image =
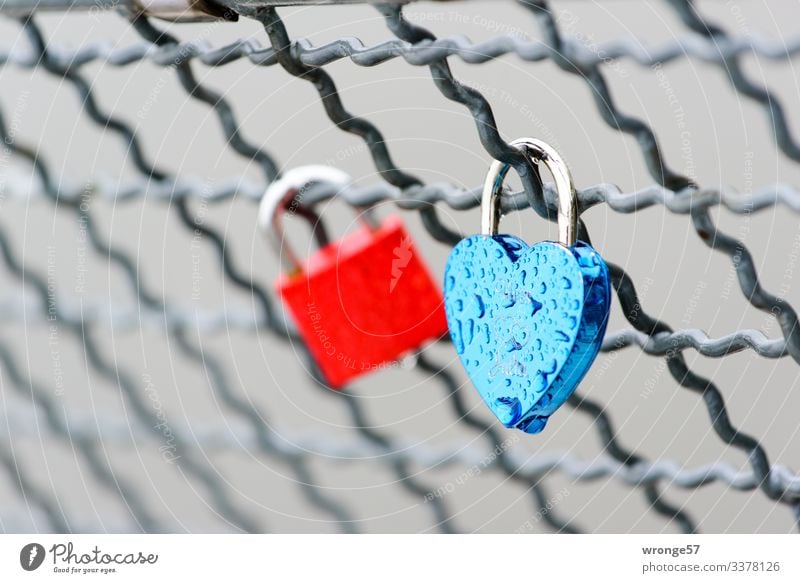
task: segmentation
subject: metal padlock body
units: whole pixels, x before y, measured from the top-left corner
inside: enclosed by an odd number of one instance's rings
[[[330,244],[310,256],[299,273],[281,275],[276,284],[277,291],[290,312],[301,336],[304,340],[330,386],[338,388],[361,375],[378,370],[430,340],[437,339],[448,332],[441,289],[434,280],[399,217],[391,216],[384,220],[376,230],[364,226],[340,240]]]

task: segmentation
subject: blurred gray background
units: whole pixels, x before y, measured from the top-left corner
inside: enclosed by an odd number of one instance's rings
[[[0,227],[21,264],[45,277],[60,308],[98,313],[88,332],[107,362],[116,363],[170,430],[188,443],[174,455],[194,457],[223,486],[232,506],[265,529],[282,532],[337,532],[330,516],[308,504],[287,464],[257,449],[253,429],[212,392],[213,374],[178,350],[175,338],[164,333],[162,316],[141,308],[124,272],[92,249],[74,212],[46,201],[27,161],[7,151],[0,160]],[[25,375],[43,387],[60,420],[95,439],[105,465],[135,490],[165,531],[228,532],[237,528],[216,512],[207,488],[164,454],[170,435],[148,432],[114,383],[89,364],[80,335],[47,321],[33,289],[3,266],[0,301],[4,307],[0,339]],[[267,334],[224,326],[191,338],[222,365],[233,391],[268,414],[267,426],[288,443],[304,447],[315,484],[349,510],[361,532],[437,531],[429,503],[400,486],[386,456],[364,445],[343,400],[313,387],[295,350]],[[706,188],[752,192],[776,183],[797,184],[799,168],[777,150],[763,108],[735,92],[720,67],[684,56],[655,70],[626,59],[605,66],[606,76],[618,108],[653,125],[668,163]],[[369,424],[418,461],[409,466],[421,486],[441,498],[459,532],[549,532],[525,486],[492,468],[463,477],[491,451],[484,438],[454,415],[442,385],[420,369],[399,368],[363,377],[349,389],[368,416]],[[646,311],[678,328],[700,328],[714,338],[747,328],[780,338],[775,318],[752,307],[738,288],[731,260],[703,244],[686,215],[674,215],[660,205],[628,215],[599,204],[583,215],[597,250],[630,273]],[[630,193],[653,184],[635,139],[604,124],[586,84],[548,61],[528,63],[511,54],[480,66],[449,59],[457,79],[481,90],[491,103],[503,138],[540,137],[558,148],[569,161],[578,188],[609,182]],[[442,97],[426,69],[395,59],[375,67],[358,67],[345,58],[327,67],[348,109],[381,128],[397,165],[428,181],[478,187],[490,163],[467,109]],[[258,168],[228,147],[212,109],[186,96],[173,70],[144,60],[121,68],[95,61],[83,67],[101,108],[134,126],[149,160],[175,174],[209,184],[232,179],[260,183]],[[599,356],[580,389],[608,409],[622,444],[650,460],[671,460],[687,468],[723,462],[748,473],[747,456],[716,436],[701,397],[678,386],[659,359],[633,347]],[[364,143],[330,123],[312,86],[277,67],[255,67],[244,58],[221,68],[194,64],[199,80],[224,94],[236,111],[243,137],[274,154],[283,168],[330,162],[366,186],[380,181]],[[252,297],[223,277],[215,248],[182,226],[172,205],[151,197],[124,202],[87,201],[101,235],[134,257],[143,287],[184,311],[259,313]],[[99,180],[114,184],[139,179],[123,140],[88,120],[74,87],[43,71],[8,64],[0,69],[0,108],[16,143],[36,147],[63,188]],[[3,447],[33,488],[54,503],[74,531],[137,531],[126,505],[91,472],[74,441],[55,434],[29,396],[16,388],[4,362],[1,377]],[[799,468],[797,367],[792,358],[765,359],[748,350],[723,358],[707,358],[687,349],[687,363],[722,389],[732,424],[759,439],[774,463]],[[651,511],[644,494],[613,475],[586,482],[556,469],[543,478],[553,513],[591,532],[675,532],[675,524]],[[554,2],[567,31],[588,44],[627,37],[649,49],[693,36],[663,1]],[[744,242],[752,253],[763,287],[794,304],[800,297],[793,275],[800,242],[800,222],[786,207],[776,206],[755,213],[733,214],[717,207],[711,211],[720,228]],[[704,532],[791,532],[795,524],[789,507],[771,502],[760,490],[736,491],[717,481],[694,490],[664,484],[664,499],[688,512]],[[420,2],[407,7],[408,18],[442,36],[460,34],[478,42],[501,34],[527,40],[542,38],[533,17],[510,1],[468,1],[443,4]],[[235,266],[271,291],[280,266],[256,227],[254,202],[241,198],[220,203],[192,203],[193,212],[222,233]],[[393,37],[373,7],[342,6],[280,9],[290,35],[320,44],[350,35],[370,45]],[[608,459],[589,415],[564,407],[539,436],[502,432],[520,463],[554,452],[589,463]],[[737,36],[790,40],[799,35],[796,3],[700,2],[701,13]],[[120,14],[94,12],[37,16],[48,42],[61,50],[101,42],[120,48],[142,42]],[[0,528],[14,532],[52,529],[34,495],[23,496],[9,462],[0,473]],[[791,60],[769,60],[745,54],[743,67],[756,82],[768,85],[785,105],[794,134],[800,132],[797,73]],[[269,45],[259,24],[244,18],[239,23],[157,24],[184,40],[201,39],[216,47],[245,36]],[[428,353],[456,375],[472,415],[493,423],[448,345],[436,345]],[[529,210],[507,216],[502,227],[531,241],[556,237],[555,229]],[[413,211],[403,217],[434,272],[441,275],[449,248],[431,239]],[[324,220],[338,236],[354,228],[353,213],[336,200],[321,207]],[[1,47],[25,55],[30,45],[18,22],[1,19]],[[442,220],[468,234],[479,231],[479,210],[456,211],[440,204]],[[292,221],[290,238],[301,251],[309,250],[307,228]],[[134,325],[108,324],[110,309],[126,311]],[[615,302],[608,330],[629,328]],[[459,462],[440,466],[438,458],[459,455]],[[401,211],[388,204],[378,207],[382,216]]]

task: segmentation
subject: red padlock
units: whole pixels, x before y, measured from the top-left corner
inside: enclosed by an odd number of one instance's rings
[[[315,183],[329,183],[339,188],[345,188],[351,182],[346,174],[330,167],[309,166],[291,170],[267,189],[260,210],[260,222],[269,232],[287,271],[277,279],[276,289],[329,385],[336,389],[359,376],[385,367],[429,341],[437,339],[447,333],[442,294],[399,217],[391,216],[378,224],[368,212],[362,214],[362,227],[342,239],[325,245],[302,263],[287,246],[283,236],[282,215],[296,211],[302,203],[304,189]]]

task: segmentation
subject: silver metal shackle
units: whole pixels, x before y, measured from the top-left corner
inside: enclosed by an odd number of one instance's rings
[[[284,270],[290,273],[302,272],[302,264],[300,258],[286,242],[283,221],[284,210],[291,212],[292,206],[302,204],[303,193],[310,187],[319,184],[326,183],[338,188],[344,188],[352,182],[350,176],[341,170],[329,166],[319,165],[309,165],[291,169],[268,186],[260,202],[258,214],[258,224],[266,235],[271,245],[279,256]]]
[[[298,208],[303,205],[304,194],[310,187],[325,184],[338,191],[348,187],[352,182],[351,176],[339,169],[323,165],[310,165],[293,168],[268,186],[260,202],[258,214],[258,224],[279,256],[283,267],[288,273],[297,273],[302,271],[302,263],[299,257],[286,242],[283,221],[284,214],[299,213]],[[359,215],[360,220],[370,228],[375,230],[377,223],[369,212],[365,211]]]
[[[538,172],[538,164],[543,164],[553,176],[558,197],[558,218],[559,242],[568,247],[573,247],[577,239],[578,218],[577,203],[577,195],[568,166],[558,152],[548,144],[535,138],[519,138],[510,144],[528,155],[533,163],[533,170]],[[509,164],[494,160],[491,165],[485,181],[482,196],[482,214],[481,233],[487,235],[497,235],[501,216],[500,200],[504,180],[510,168]]]

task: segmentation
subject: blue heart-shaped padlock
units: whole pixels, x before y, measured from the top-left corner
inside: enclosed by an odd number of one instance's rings
[[[529,246],[516,236],[496,234],[500,216],[498,198],[508,166],[495,161],[488,176],[483,201],[483,234],[465,238],[452,251],[445,271],[445,306],[451,337],[461,361],[484,401],[503,424],[531,433],[540,433],[549,418],[573,393],[595,359],[604,335],[609,313],[611,294],[607,267],[598,253],[590,245],[575,240],[577,228],[576,196],[567,167],[552,148],[537,140],[526,138],[511,144],[530,153],[534,162],[543,162],[554,175],[559,196],[559,222],[561,243],[545,241]]]

